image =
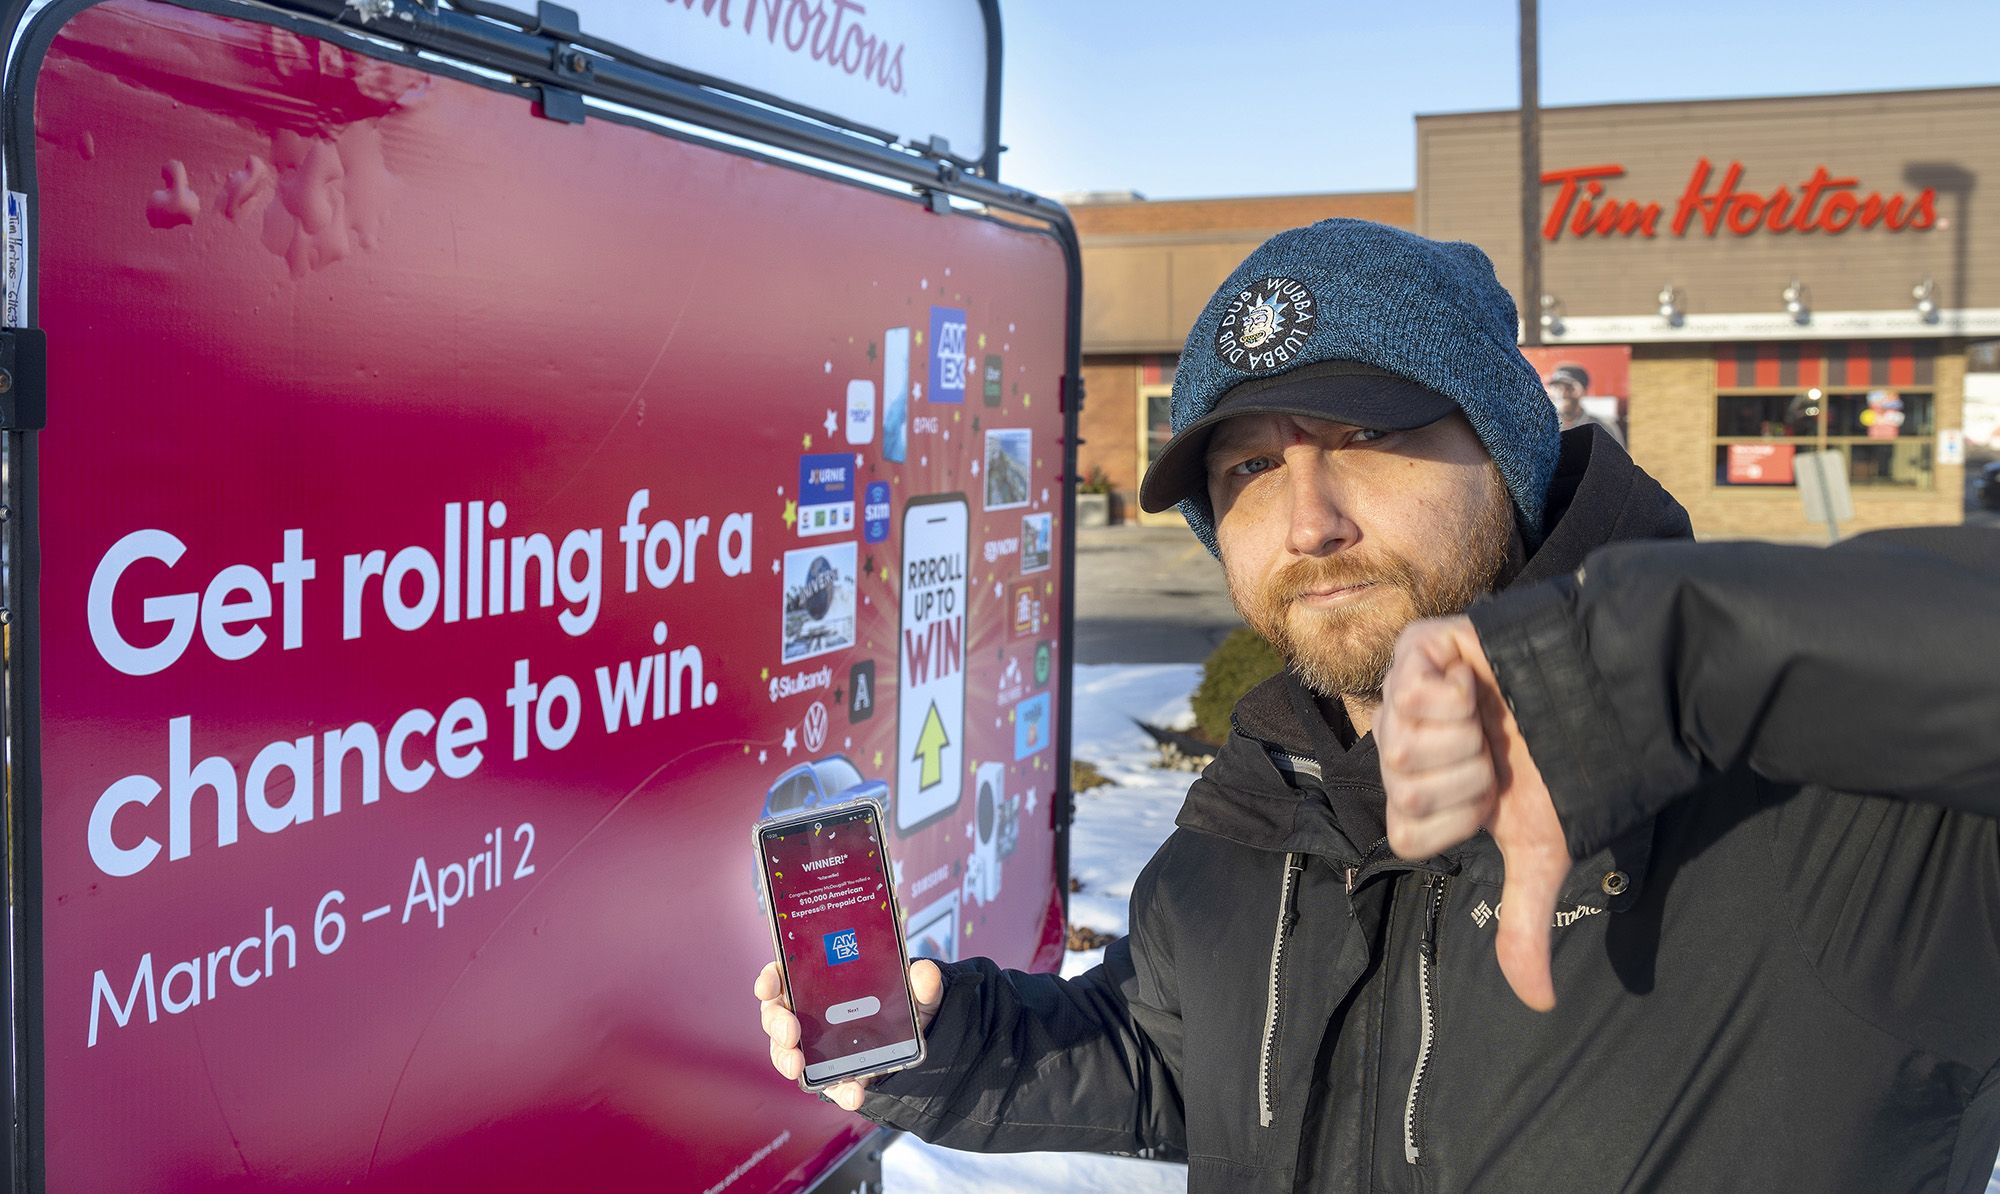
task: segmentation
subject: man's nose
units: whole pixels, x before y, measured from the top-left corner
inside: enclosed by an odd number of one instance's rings
[[[1285,452],[1289,515],[1287,545],[1291,553],[1308,556],[1328,555],[1352,545],[1359,538],[1359,529],[1348,514],[1345,485],[1327,459],[1329,454],[1315,445],[1296,445]]]

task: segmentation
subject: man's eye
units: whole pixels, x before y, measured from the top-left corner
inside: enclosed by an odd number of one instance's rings
[[[1230,475],[1243,476],[1254,475],[1265,471],[1274,466],[1274,462],[1268,457],[1257,457],[1240,462],[1229,469]]]
[[[1393,434],[1389,431],[1376,429],[1357,429],[1351,438],[1353,442],[1367,443],[1376,442]]]

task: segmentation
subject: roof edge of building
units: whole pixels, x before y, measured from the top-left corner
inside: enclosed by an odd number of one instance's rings
[[[1648,109],[1695,104],[1748,104],[1827,100],[1925,96],[1947,96],[1953,94],[1976,93],[2000,94],[2000,84],[1964,84],[1929,87],[1772,94],[1768,95],[1729,95],[1690,97],[1670,99],[1608,101],[1577,104],[1542,104],[1541,112],[1580,112],[1625,109]],[[1416,112],[1414,119],[1420,121],[1485,116],[1502,117],[1517,114],[1518,107]]]

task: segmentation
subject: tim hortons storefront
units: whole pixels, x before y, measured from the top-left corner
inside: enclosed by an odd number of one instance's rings
[[[1545,346],[1527,352],[1546,378],[1563,364],[1587,378],[1584,407],[1619,426],[1637,460],[1687,504],[1699,534],[1809,540],[1825,534],[1806,519],[1792,464],[1798,453],[1837,448],[1846,464],[1855,510],[1840,530],[1962,520],[1963,396],[1967,344],[2000,335],[2000,103],[2000,87],[1550,109],[1542,114],[1544,300],[1523,306],[1542,325]],[[1329,215],[1356,215],[1481,245],[1519,296],[1518,118],[1505,111],[1417,118],[1417,191],[1180,201],[1072,203],[1085,255],[1083,475],[1100,469],[1133,517],[1137,478],[1166,435],[1167,398],[1181,338],[1215,285],[1267,234]]]
[[[1807,521],[1792,467],[1795,454],[1837,448],[1846,465],[1855,512],[1840,530],[1961,521],[1964,486],[1963,394],[1967,343],[2000,334],[2000,137],[2000,87],[1554,109],[1543,113],[1542,300],[1523,311],[1542,325],[1545,348],[1529,353],[1547,376],[1558,363],[1580,364],[1593,383],[1587,404],[1621,421],[1634,457],[1686,504],[1701,535],[1810,539],[1825,532]],[[1518,116],[1505,112],[1419,117],[1416,229],[1428,236],[1475,241],[1491,254],[1502,277],[1519,295]]]

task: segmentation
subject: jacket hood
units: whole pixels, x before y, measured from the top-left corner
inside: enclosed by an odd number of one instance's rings
[[[1256,848],[1354,856],[1366,851],[1379,835],[1381,793],[1380,769],[1372,734],[1344,748],[1330,726],[1310,722],[1318,706],[1298,678],[1288,670],[1254,687],[1232,710],[1232,733],[1221,751],[1190,789],[1177,824]],[[1547,534],[1508,588],[1574,573],[1594,549],[1618,541],[1692,538],[1688,513],[1661,485],[1638,467],[1611,435],[1592,423],[1566,432],[1547,500]]]

